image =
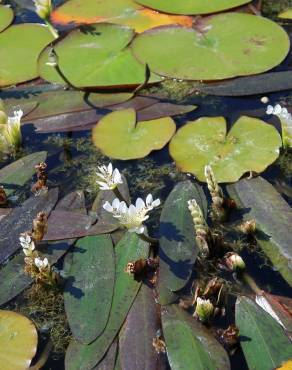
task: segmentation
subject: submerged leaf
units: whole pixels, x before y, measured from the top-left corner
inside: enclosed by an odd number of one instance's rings
[[[257,227],[255,235],[257,242],[272,262],[274,266],[282,275],[291,286],[292,282],[292,242],[291,233],[287,232],[290,228],[292,223],[292,213],[291,208],[288,204],[268,181],[260,177],[248,180],[244,179],[237,183],[228,186],[228,193],[238,204],[238,206],[248,210],[244,217],[248,220],[255,219]]]
[[[162,305],[172,303],[176,298],[174,292],[183,288],[189,280],[198,253],[198,249],[196,245],[193,221],[188,206],[188,200],[195,199],[203,210],[205,216],[207,216],[207,204],[205,196],[201,187],[189,181],[185,181],[176,185],[168,197],[165,203],[161,214],[159,231],[160,235],[159,258],[160,262],[158,282],[159,300]]]
[[[133,40],[131,47],[138,60],[148,65],[151,70],[159,75],[188,80],[217,80],[260,73],[271,69],[283,61],[289,51],[290,45],[287,33],[277,24],[265,18],[241,13],[224,13],[204,19],[197,25],[197,29],[189,29],[177,26],[167,26],[154,28],[139,35]]]
[[[36,329],[32,321],[24,316],[12,311],[0,310],[0,358],[1,370],[24,370],[28,369],[32,359],[35,355],[37,348],[38,337]]]
[[[230,368],[229,358],[223,347],[212,336],[203,325],[196,320],[177,306],[171,305],[166,308],[162,315],[162,321],[163,331],[166,343],[167,353],[170,366],[172,370],[188,370],[193,369],[195,364],[196,370],[229,370]]]
[[[177,131],[170,144],[170,153],[179,168],[184,172],[188,172],[192,173],[201,181],[205,181],[204,169],[206,165],[210,165],[214,171],[217,182],[235,182],[244,174],[250,171],[259,173],[265,170],[267,166],[274,162],[277,158],[279,154],[279,149],[282,144],[280,135],[274,127],[258,119],[242,116],[235,123],[227,134],[226,120],[222,117],[203,117],[188,123]]]
[[[273,369],[280,366],[284,362],[292,358],[292,345],[282,328],[273,318],[250,299],[245,297],[241,297],[237,299],[236,308],[236,324],[239,328],[240,332],[241,345],[247,362],[250,369],[262,370]]]
[[[35,172],[35,166],[39,163],[45,161],[47,156],[47,152],[43,151],[41,152],[37,152],[24,157],[8,165],[0,170],[0,183],[4,188],[7,196],[12,195],[16,190],[20,190],[24,185],[24,184],[30,180]]]
[[[95,340],[103,331],[107,323],[111,307],[114,286],[115,272],[115,266],[113,246],[109,235],[101,235],[87,237],[80,239],[72,251],[71,265],[68,274],[64,292],[64,296],[65,308],[70,328],[75,339],[82,343],[87,344]]]
[[[132,108],[124,110],[113,112],[103,117],[93,129],[93,143],[106,155],[113,158],[126,160],[146,157],[152,150],[157,150],[163,148],[173,135],[176,129],[176,126],[173,120],[169,117],[165,117],[160,119],[149,121],[144,121],[136,123],[136,113]],[[116,135],[112,135],[114,131]]]
[[[116,277],[112,305],[108,323],[102,335],[89,345],[83,345],[75,341],[71,341],[66,354],[65,363],[66,370],[90,370],[100,362],[116,336],[122,325],[135,298],[140,287],[140,283],[136,281],[124,271],[126,266],[129,261],[134,261],[140,258],[147,258],[149,251],[149,245],[140,239],[137,234],[128,232],[120,241],[115,248],[116,266]]]

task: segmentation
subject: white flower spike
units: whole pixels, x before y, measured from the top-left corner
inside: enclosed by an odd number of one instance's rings
[[[130,232],[134,232],[138,234],[143,234],[145,228],[143,222],[149,218],[148,212],[154,208],[160,205],[160,199],[153,200],[153,197],[150,193],[146,198],[145,203],[141,198],[137,198],[135,205],[132,204],[128,207],[126,203],[116,198],[114,200],[111,205],[108,201],[103,206],[103,208],[110,213],[112,213],[113,217],[117,219],[120,223],[122,225],[127,228]]]
[[[38,257],[34,259],[34,263],[37,268],[41,271],[42,270],[44,270],[49,267],[49,263],[47,258],[42,259]]]
[[[51,0],[33,0],[36,9],[35,10],[39,17],[43,19],[48,19],[52,10],[52,7]]]
[[[24,254],[28,257],[32,256],[32,254],[35,249],[35,245],[33,240],[29,234],[27,233],[23,233],[25,234],[21,234],[19,239],[23,250]]]
[[[286,108],[282,108],[280,104],[276,104],[273,108],[272,104],[267,106],[266,114],[271,115],[275,115],[279,118],[281,122],[282,132],[282,136],[283,144],[284,148],[291,148],[292,146],[292,115],[288,111]]]
[[[97,174],[98,180],[96,181],[100,188],[100,190],[114,190],[118,185],[123,183],[121,175],[118,169],[113,169],[112,163],[108,163],[110,164],[106,167],[105,165],[101,166],[98,166],[98,170]]]
[[[23,113],[24,112],[20,109],[14,111],[14,115],[11,117],[7,117],[7,120],[0,125],[0,147],[3,152],[11,152],[12,149],[18,148],[21,144],[22,139],[21,130],[21,120]]]

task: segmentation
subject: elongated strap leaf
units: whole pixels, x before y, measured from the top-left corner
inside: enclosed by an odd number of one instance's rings
[[[168,359],[172,370],[188,370],[192,369],[201,370],[230,370],[230,365],[228,355],[224,349],[203,326],[191,316],[177,306],[171,305],[166,308],[162,315],[162,319],[163,331],[166,343]]]
[[[260,177],[249,180],[244,179],[237,183],[227,187],[229,194],[233,198],[247,211],[244,215],[244,219],[256,219],[257,231],[255,235],[258,243],[287,282],[292,285],[292,237],[289,231],[292,223],[292,212],[290,207],[269,182]]]
[[[4,187],[7,197],[17,190],[21,189],[24,184],[30,180],[35,172],[35,166],[40,162],[44,162],[47,156],[47,152],[43,151],[41,152],[37,152],[24,157],[8,165],[0,170],[0,184]]]
[[[154,299],[153,291],[148,286],[143,285],[140,290],[134,303],[131,308],[120,334],[119,341],[119,347],[120,359],[123,370],[130,370],[134,369],[147,370],[155,370],[160,368],[158,362],[159,358],[156,353],[152,343],[153,339],[156,335],[157,330],[159,329],[158,322],[157,308]]]
[[[115,248],[116,266],[116,278],[112,306],[108,323],[102,335],[89,345],[83,345],[75,341],[71,341],[66,354],[65,365],[65,370],[90,370],[100,362],[119,331],[126,317],[140,287],[140,283],[136,281],[124,271],[126,266],[129,261],[134,261],[140,258],[147,258],[149,251],[149,245],[143,241],[135,234],[127,232]]]
[[[190,277],[192,269],[198,253],[195,240],[195,234],[193,221],[187,203],[191,199],[195,198],[206,216],[207,212],[207,205],[205,196],[200,186],[189,181],[178,183],[172,191],[166,201],[161,214],[160,223],[160,245],[159,252],[160,264],[158,286],[160,303],[165,304],[172,303],[175,299],[175,295],[172,293],[183,288]]]
[[[72,262],[64,293],[65,309],[71,330],[75,339],[85,344],[92,342],[102,333],[107,323],[111,307],[114,286],[115,272],[115,266],[113,246],[109,235],[101,235],[97,236],[91,236],[80,239],[77,243],[72,252]]]
[[[246,297],[241,297],[237,299],[236,308],[236,324],[239,328],[240,332],[241,345],[247,362],[250,369],[263,370],[278,368],[284,362],[292,358],[292,345],[282,328],[273,318],[250,299]]]

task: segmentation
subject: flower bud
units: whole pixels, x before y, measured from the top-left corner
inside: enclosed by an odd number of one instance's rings
[[[241,256],[236,253],[232,252],[228,253],[227,253],[224,258],[225,263],[229,270],[232,271],[241,270],[245,268],[245,263],[241,257]]]
[[[207,300],[199,297],[197,298],[195,314],[199,319],[200,321],[204,322],[208,321],[213,314],[214,310],[214,307],[210,300],[208,298]]]
[[[254,233],[256,229],[256,223],[255,219],[254,219],[243,222],[239,227],[239,229],[242,233],[247,235],[250,234]]]

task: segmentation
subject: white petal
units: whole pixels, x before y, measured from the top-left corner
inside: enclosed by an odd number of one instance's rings
[[[117,198],[115,198],[112,203],[112,207],[117,210],[119,209],[120,203],[119,199]]]
[[[107,172],[111,175],[112,175],[113,169],[112,163],[109,163],[107,170]]]
[[[274,108],[274,114],[277,115],[281,113],[282,108],[280,104],[277,104]]]
[[[123,200],[120,204],[119,209],[119,213],[124,214],[127,212],[127,206],[125,202]]]
[[[266,114],[271,115],[269,114],[274,114],[274,109],[272,105],[268,105],[267,107]]]
[[[113,208],[109,202],[107,200],[103,205],[103,209],[104,209],[109,212],[111,213],[113,212]]]
[[[152,194],[148,194],[146,198],[146,203],[147,207],[148,205],[152,205],[153,199],[153,198]]]
[[[136,206],[137,210],[139,210],[145,208],[145,204],[142,198],[137,198],[136,202]]]
[[[160,199],[159,198],[157,199],[152,202],[152,206],[155,207],[159,206],[161,203]]]
[[[129,215],[132,216],[136,215],[137,213],[136,207],[135,206],[131,204],[129,207],[128,212]]]

